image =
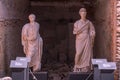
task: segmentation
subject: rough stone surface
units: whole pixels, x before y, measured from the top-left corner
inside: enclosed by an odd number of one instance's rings
[[[107,0],[99,0],[97,4],[96,3],[95,14],[95,27],[96,31],[95,46],[95,54],[96,52],[95,56],[98,58],[106,58],[110,61],[114,60],[111,58],[113,58],[114,50],[115,45],[113,44],[115,40],[114,40],[116,36],[115,35],[115,29],[113,20],[114,18],[113,14],[114,16],[113,10],[114,8],[113,3],[114,5],[113,0],[105,1]]]
[[[7,0],[0,0],[0,19],[11,19],[9,18],[14,19],[18,18],[18,19],[23,17],[24,15],[24,18],[27,14],[29,10],[28,8],[29,6],[29,0],[23,0],[25,1],[19,0],[11,0],[13,1]]]
[[[117,23],[116,29],[117,27],[116,34],[116,52],[115,59],[117,63],[117,67],[116,76],[118,78],[120,78],[119,74],[120,74],[119,70],[120,72],[120,63],[119,65],[120,61],[120,18],[119,20],[120,14],[120,1],[118,0],[117,0],[116,5],[116,19],[117,19],[116,23],[117,21],[116,25]]]
[[[12,0],[14,1],[6,0],[1,0],[0,3],[0,75],[5,75],[1,73],[5,72],[8,73],[9,71],[9,64],[11,59],[15,59],[16,56],[23,56],[23,52],[21,44],[21,30],[23,25],[27,22],[26,19],[30,9],[30,13],[35,13],[37,17],[37,21],[41,24],[40,31],[40,33],[44,41],[44,52],[42,62],[44,65],[42,66],[42,70],[50,72],[49,79],[52,80],[66,80],[67,72],[71,71],[73,65],[75,52],[74,41],[74,37],[72,33],[72,28],[73,24],[79,17],[78,13],[79,9],[84,5],[81,4],[85,4],[85,5],[88,9],[88,18],[94,23],[96,31],[95,45],[94,49],[94,57],[99,58],[106,58],[110,61],[115,61],[119,63],[120,59],[120,27],[120,0],[118,0],[116,4],[114,3],[117,1],[111,0],[97,0],[97,2],[94,1],[96,0],[93,0],[89,2],[85,2],[85,0],[80,2],[81,5],[72,5],[74,6],[66,5],[62,4],[62,6],[56,5],[58,6],[53,6],[57,4],[55,4],[52,6],[44,6],[38,5],[29,7],[29,0]],[[114,9],[114,5],[116,9],[116,13],[115,18],[118,21],[113,21],[114,19],[115,10]],[[94,3],[94,8],[90,6],[93,6],[89,4]],[[117,75],[116,80],[117,80],[118,76]],[[118,63],[117,66],[119,67]],[[117,73],[115,74],[118,74],[118,70]]]
[[[4,73],[5,67],[4,69],[5,62],[4,58],[5,54],[4,56],[5,46],[5,41],[4,43],[5,37],[5,27],[4,29],[3,24],[0,24],[0,77],[2,77],[6,74]],[[3,21],[0,22],[1,23],[3,23]]]
[[[24,55],[23,52],[21,42],[21,33],[22,27],[25,21],[19,20],[15,19],[17,20],[6,20],[4,21],[5,35],[5,41],[4,39],[5,43],[4,46],[5,44],[5,49],[4,56],[5,54],[4,58],[5,56],[4,60],[5,58],[6,72],[9,73],[10,69],[9,68],[10,60],[12,60],[16,58],[18,56],[23,56]]]
[[[0,0],[0,77],[5,75],[9,75],[10,69],[10,61],[11,59],[15,59],[18,56],[23,56],[23,52],[21,44],[21,31],[22,27],[27,21],[26,22],[26,17],[25,17],[29,12],[28,13],[29,9],[29,0],[23,0],[25,1],[19,0],[15,0],[11,1],[7,0]]]

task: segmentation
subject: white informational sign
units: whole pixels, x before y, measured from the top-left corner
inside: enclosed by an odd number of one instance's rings
[[[107,60],[105,59],[92,59],[92,63],[93,65],[97,65],[103,63],[107,63]]]
[[[29,62],[31,61],[31,59],[26,57],[17,57],[16,60],[17,61]]]
[[[109,62],[107,63],[103,63],[102,65],[102,63],[98,65],[98,68],[102,70],[113,70],[117,69],[116,64],[115,62]]]
[[[10,68],[27,68],[28,64],[27,62],[19,61],[11,60],[10,64]]]

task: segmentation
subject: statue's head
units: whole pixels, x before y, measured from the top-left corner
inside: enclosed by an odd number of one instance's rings
[[[31,22],[35,22],[36,16],[34,14],[30,14],[29,17],[29,21]]]
[[[86,17],[87,13],[86,8],[81,8],[79,11],[79,13],[81,17],[81,19],[86,19]]]

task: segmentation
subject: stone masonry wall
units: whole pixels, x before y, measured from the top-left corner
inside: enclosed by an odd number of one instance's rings
[[[10,69],[9,64],[10,64],[10,60],[14,59],[18,56],[23,56],[21,41],[21,31],[22,27],[26,22],[27,24],[27,20],[26,16],[28,16],[29,10],[29,0],[11,0],[13,1],[9,0],[0,0],[0,77],[2,77],[9,74]]]
[[[120,80],[120,0],[116,0],[116,7],[115,5],[116,11],[116,18],[117,22],[116,20],[116,25],[115,25],[117,30],[116,31],[116,52],[115,56],[116,58],[115,59],[117,63],[118,68],[117,66],[118,70],[116,74],[117,78],[119,78]],[[119,74],[119,75],[118,76],[118,74]]]
[[[95,24],[96,32],[95,47],[95,51],[96,55],[95,53],[96,58],[106,58],[110,61],[111,61],[113,60],[114,48],[115,45],[112,43],[116,40],[114,40],[115,38],[114,33],[115,35],[115,30],[114,32],[115,29],[113,20],[114,18],[113,14],[114,15],[113,11],[114,13],[113,8],[114,10],[114,4],[113,0],[108,0],[110,1],[106,0],[98,0],[97,5],[96,3],[95,14]]]
[[[117,49],[117,53],[116,50],[116,14],[115,16],[116,12],[116,0],[98,0],[97,4],[96,5],[95,19],[96,23],[95,21],[96,29],[96,33],[95,48],[96,58],[105,58],[109,60],[107,61],[115,61],[117,62],[116,58],[116,54],[118,54],[118,47]],[[114,73],[116,74],[115,76],[115,80],[118,80],[118,72]],[[118,40],[120,38],[117,38],[117,42]],[[117,36],[119,35],[117,32]],[[119,67],[118,65],[117,67]]]

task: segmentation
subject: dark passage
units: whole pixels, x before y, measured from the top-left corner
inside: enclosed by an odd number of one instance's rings
[[[32,0],[31,11],[32,13],[36,14],[37,18],[37,20],[41,25],[40,29],[40,33],[44,41],[44,52],[42,62],[43,65],[42,68],[43,71],[47,71],[51,74],[49,76],[50,80],[54,80],[54,78],[58,78],[58,80],[62,80],[65,79],[68,73],[68,72],[72,71],[74,63],[75,47],[75,36],[72,34],[73,24],[76,20],[80,19],[79,15],[78,13],[80,8],[83,7],[87,8],[88,12],[88,19],[94,22],[94,9],[95,3],[89,0],[74,1],[66,0],[67,1],[63,0],[58,1],[56,0],[45,0],[41,1],[37,0]]]

